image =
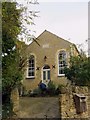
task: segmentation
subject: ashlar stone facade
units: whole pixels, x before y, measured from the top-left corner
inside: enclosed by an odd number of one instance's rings
[[[62,84],[66,85],[68,81],[65,77],[64,71],[64,67],[67,66],[69,66],[69,63],[70,55],[77,55],[79,54],[77,49],[75,45],[72,43],[67,41],[62,38],[59,37],[52,33],[45,30],[45,31],[36,38],[27,48],[27,64],[25,72],[25,77],[23,81],[23,84],[26,88],[26,90],[31,90],[37,87],[40,82],[41,81],[47,85],[50,80],[54,82],[57,85]]]

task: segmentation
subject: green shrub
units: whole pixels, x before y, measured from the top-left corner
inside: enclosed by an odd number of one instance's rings
[[[2,119],[4,119],[12,117],[14,115],[13,108],[13,102],[12,104],[11,100],[7,101],[7,102],[2,104]]]
[[[34,89],[33,92],[37,94],[41,94],[41,90],[38,88]]]
[[[62,84],[59,84],[56,91],[57,91],[58,94],[62,94],[66,93],[66,86]]]
[[[32,97],[41,96],[42,91],[38,88],[34,89],[33,91],[29,90],[28,92],[28,96]]]
[[[56,87],[54,83],[52,82],[54,81],[50,81],[48,84],[48,89],[47,87],[48,91],[48,94],[51,95],[55,95],[56,91]]]

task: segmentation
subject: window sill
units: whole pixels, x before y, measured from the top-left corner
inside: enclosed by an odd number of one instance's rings
[[[35,79],[35,76],[31,77],[27,76],[26,79]]]
[[[65,77],[65,74],[59,74],[58,77]]]

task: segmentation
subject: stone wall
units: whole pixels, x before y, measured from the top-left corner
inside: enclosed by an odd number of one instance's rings
[[[60,101],[59,99],[60,103],[60,112],[62,120],[64,118],[77,118],[81,120],[81,118],[85,118],[83,119],[88,118],[88,88],[86,87],[80,87],[76,86],[78,87],[73,87],[72,90],[72,92],[68,93],[70,92],[68,92],[64,94],[60,94]],[[75,95],[78,95],[82,97],[85,96],[86,98],[86,111],[85,112],[77,113],[77,106],[79,109],[79,103],[76,107],[76,103],[75,105],[76,102],[74,98]]]
[[[90,88],[89,86],[88,98],[88,110],[89,120],[90,118]]]
[[[35,77],[32,78],[28,77],[27,76],[27,67],[29,66],[26,66],[25,75],[25,79],[23,80],[23,84],[26,88],[27,91],[32,90],[37,88],[39,83],[40,83],[41,79],[44,83],[45,82],[47,81],[43,81],[43,68],[45,65],[49,65],[50,67],[50,80],[53,81],[56,86],[58,86],[60,84],[66,85],[68,82],[67,78],[62,76],[63,77],[59,77],[58,74],[58,55],[60,51],[64,50],[67,54],[68,56],[67,63],[69,63],[70,54],[69,54],[71,51],[71,47],[69,46],[73,44],[69,42],[68,42],[61,38],[60,38],[53,34],[47,31],[46,31],[40,35],[37,39],[38,39],[38,43],[41,45],[39,46],[35,43],[37,42],[32,42],[32,44],[30,44],[26,51],[28,57],[29,59],[30,55],[34,55],[35,59]],[[78,54],[77,50],[75,50],[75,54]],[[46,55],[47,59],[45,61],[44,58]],[[45,46],[49,46],[47,47],[45,49]],[[53,67],[54,66],[56,67]]]
[[[80,87],[76,86],[78,87],[72,87],[66,90],[66,93],[62,94],[61,93],[59,98],[60,108],[60,115],[62,119],[62,120],[65,119],[75,118],[79,118],[79,120],[81,120],[81,118],[90,118],[90,95],[89,97],[90,93],[89,95],[88,92],[89,94],[88,89],[87,87]],[[82,113],[78,113],[76,112],[76,108],[74,98],[75,95],[84,95],[86,98],[86,106],[87,110],[86,111]],[[13,103],[13,111],[18,117],[19,112],[20,114],[19,107],[19,95],[18,90],[16,87],[13,91],[12,89],[11,98],[11,99]]]
[[[11,93],[11,100],[13,104],[13,112],[17,115],[19,111],[19,93],[17,88],[14,88]]]

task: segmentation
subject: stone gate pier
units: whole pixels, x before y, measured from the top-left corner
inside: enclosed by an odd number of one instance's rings
[[[11,93],[11,100],[13,104],[13,111],[16,116],[18,115],[19,111],[19,95],[18,88],[14,88]]]

